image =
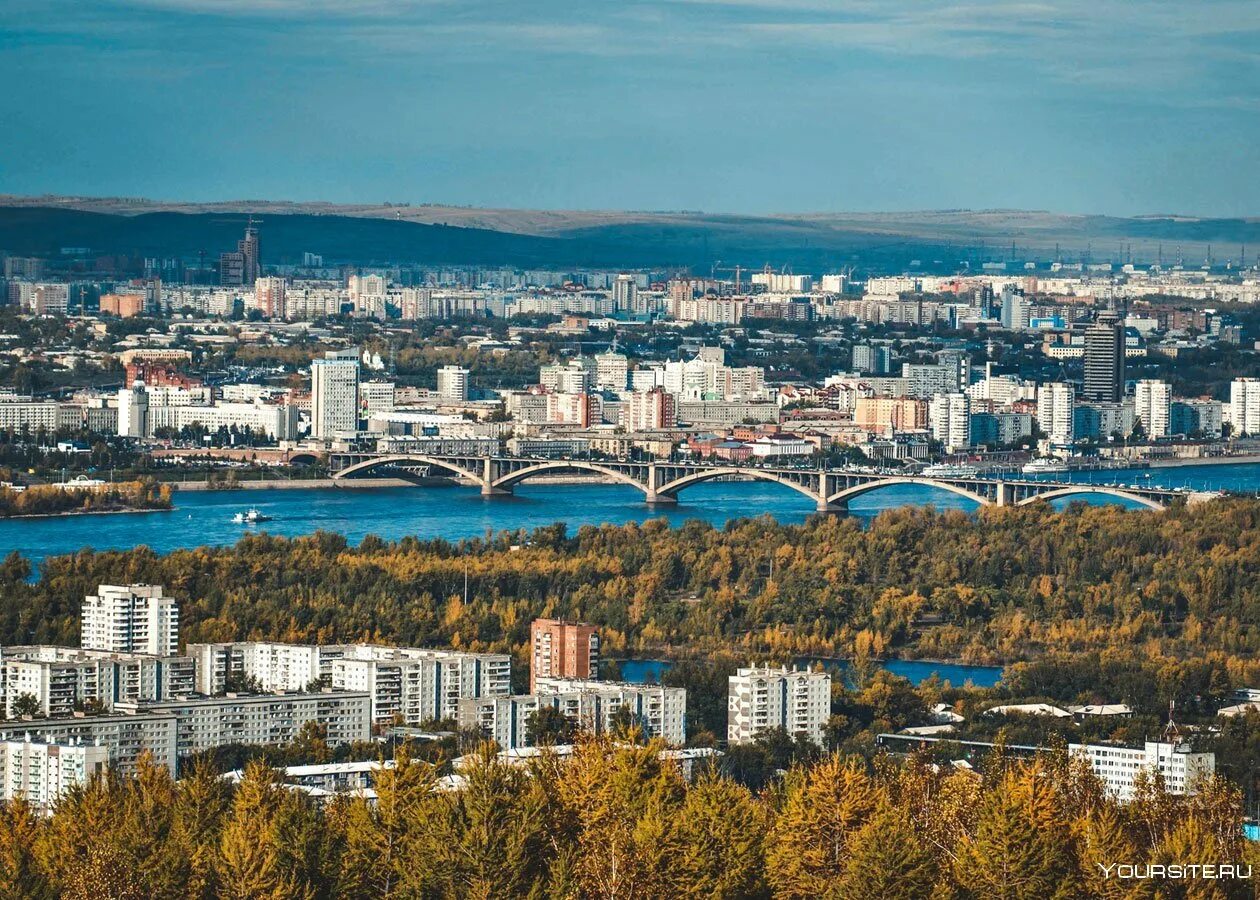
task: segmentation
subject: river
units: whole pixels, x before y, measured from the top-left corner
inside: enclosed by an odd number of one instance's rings
[[[987,688],[997,684],[1003,672],[1001,666],[980,666],[917,660],[894,660],[881,661],[880,667],[917,685],[934,675],[956,687],[960,687],[969,682],[978,687]],[[663,674],[670,666],[670,661],[655,659],[617,659],[623,681],[634,683],[654,682],[659,683]],[[817,661],[829,668],[847,669],[847,664],[844,660],[815,658],[803,658],[796,661],[799,665],[811,665]]]
[[[230,545],[252,530],[293,537],[323,530],[343,534],[354,544],[370,533],[389,540],[409,536],[455,540],[501,530],[531,529],[563,521],[574,531],[581,526],[663,518],[675,525],[694,518],[720,525],[733,518],[768,514],[782,522],[799,523],[815,512],[811,501],[789,488],[765,482],[724,482],[699,484],[682,493],[678,506],[648,509],[637,489],[623,485],[526,483],[518,486],[514,496],[483,498],[475,488],[448,486],[335,489],[297,489],[175,493],[174,511],[0,520],[0,554],[16,550],[36,562],[50,555],[73,553],[83,548],[124,549],[143,544],[161,552],[202,545]],[[1249,492],[1260,490],[1260,463],[1076,473],[1075,480],[1227,489]],[[898,485],[863,495],[850,502],[850,514],[867,521],[884,510],[910,504],[971,511],[975,503],[950,493],[916,485]],[[233,524],[232,515],[253,505],[273,520],[254,526]],[[1122,502],[1087,496],[1087,502]]]

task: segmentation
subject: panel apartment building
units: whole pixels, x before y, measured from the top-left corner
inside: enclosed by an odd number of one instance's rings
[[[7,718],[14,718],[19,699],[28,695],[36,700],[40,714],[53,717],[69,715],[93,701],[106,710],[123,701],[155,701],[193,692],[195,682],[194,661],[188,657],[162,656],[40,645],[0,648],[0,704]]]
[[[560,710],[578,729],[597,734],[611,732],[621,710],[628,709],[650,737],[658,737],[672,745],[681,745],[686,739],[686,694],[685,689],[653,685],[557,678],[537,679],[535,693],[524,695],[462,700],[460,704],[459,724],[461,728],[476,728],[505,750],[530,746],[528,727],[530,717],[540,709],[547,706]]]
[[[362,691],[370,695],[372,723],[387,725],[399,721],[413,727],[432,720],[457,718],[461,698],[509,696],[511,659],[507,654],[485,654],[364,644],[348,645],[300,645],[269,642],[190,644],[187,652],[197,661],[197,688],[202,694],[221,694],[231,680],[255,680],[262,690],[304,690],[316,682],[339,690]]]
[[[142,653],[161,657],[175,655],[178,645],[178,604],[174,599],[164,596],[163,586],[136,584],[127,586],[99,585],[97,594],[85,597],[81,613],[81,648],[122,653]]]
[[[765,731],[781,728],[791,735],[803,734],[819,746],[823,743],[823,729],[830,716],[831,679],[828,674],[768,667],[739,668],[728,680],[728,743],[735,744],[752,742]]]

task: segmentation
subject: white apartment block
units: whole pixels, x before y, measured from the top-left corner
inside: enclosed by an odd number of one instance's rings
[[[651,738],[659,737],[670,745],[681,745],[686,740],[686,691],[681,688],[653,685],[557,678],[538,678],[534,694],[485,698],[471,698],[460,701],[458,721],[461,728],[476,728],[506,750],[528,746],[528,723],[532,714],[542,707],[551,707],[559,710],[580,729],[596,734],[611,732],[622,710],[628,710]]]
[[[1162,775],[1166,786],[1170,793],[1182,795],[1195,793],[1195,784],[1200,778],[1212,776],[1215,772],[1215,754],[1208,752],[1191,752],[1186,745],[1163,742],[1148,742],[1140,749],[1120,746],[1069,744],[1069,754],[1086,758],[1108,792],[1121,801],[1133,799],[1136,779],[1140,772]]]
[[[195,663],[187,657],[116,653],[49,646],[19,646],[0,649],[0,703],[7,718],[15,718],[18,699],[26,695],[34,698],[42,716],[70,716],[86,702],[94,701],[109,710],[118,702],[160,700],[192,692],[195,685]]]
[[[1037,416],[1040,429],[1047,434],[1050,444],[1054,446],[1069,446],[1074,440],[1074,391],[1070,384],[1054,382],[1041,385],[1037,393]]]
[[[443,400],[455,402],[466,402],[469,397],[469,379],[470,373],[468,369],[454,365],[447,365],[438,369],[436,387],[439,398]]]
[[[207,694],[223,693],[229,674],[256,679],[262,690],[304,690],[316,680],[336,689],[367,692],[372,698],[372,722],[388,725],[400,718],[407,725],[419,725],[430,720],[456,718],[461,698],[510,695],[511,656],[376,645],[299,645],[270,642],[242,642],[223,644],[193,644],[187,650],[197,661],[197,690]]]
[[[1260,379],[1250,378],[1236,378],[1231,384],[1231,396],[1228,408],[1233,435],[1260,435]]]
[[[929,403],[929,422],[933,438],[941,443],[949,454],[971,447],[970,414],[970,399],[965,393],[950,393],[936,395]]]
[[[6,802],[22,798],[35,807],[37,811],[48,814],[68,791],[103,774],[108,764],[108,749],[101,745],[78,742],[68,743],[52,743],[34,739],[28,734],[21,738],[0,741],[0,799]]]
[[[831,679],[829,674],[767,667],[740,668],[728,680],[728,743],[735,744],[751,742],[768,730],[780,728],[792,735],[803,734],[821,747],[823,740],[823,729],[830,715]]]
[[[107,750],[109,768],[125,776],[135,775],[140,757],[148,751],[155,762],[175,773],[177,764],[176,744],[177,720],[175,716],[141,713],[67,717],[27,722],[0,723],[0,741],[25,741],[28,735],[36,735],[38,739],[50,743],[99,745]]]
[[[236,695],[208,698],[196,697],[149,703],[118,704],[116,708],[126,714],[172,717],[175,721],[175,755],[179,758],[218,747],[239,744],[283,744],[294,740],[306,724],[313,722],[326,730],[325,739],[330,746],[369,740],[371,735],[371,698],[364,692],[324,690],[317,692]]]
[[[97,594],[85,597],[81,613],[81,646],[85,649],[101,650],[122,653],[142,653],[157,656],[173,656],[178,647],[178,603],[172,598],[164,596],[162,585],[99,585]]]
[[[1135,415],[1141,422],[1148,438],[1167,438],[1171,433],[1172,390],[1170,384],[1163,380],[1138,380],[1135,385]]]

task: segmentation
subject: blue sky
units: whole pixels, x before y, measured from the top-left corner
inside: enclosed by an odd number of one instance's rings
[[[0,83],[8,86],[0,131],[0,192],[120,195],[202,200],[253,198],[560,208],[696,209],[745,212],[1011,207],[1120,214],[1175,212],[1209,215],[1260,215],[1260,3],[1255,0],[1049,0],[1042,2],[908,0],[0,0]]]

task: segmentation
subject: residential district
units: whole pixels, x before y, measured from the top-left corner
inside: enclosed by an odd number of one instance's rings
[[[952,476],[999,471],[1055,473],[1071,468],[1246,455],[1260,450],[1260,391],[1252,320],[1260,286],[1255,269],[1070,263],[995,264],[963,275],[796,274],[767,270],[701,277],[689,273],[333,266],[311,253],[299,264],[264,266],[258,227],[252,226],[214,270],[173,260],[144,260],[141,278],[115,274],[139,261],[92,258],[76,247],[57,259],[6,257],[2,289],[12,333],[0,334],[0,429],[14,445],[55,457],[49,468],[85,476],[60,485],[80,490],[104,485],[103,474],[87,479],[81,457],[104,440],[111,468],[132,466],[140,452],[150,469],[327,466],[328,453],[347,452],[721,460],[746,465],[812,460],[916,468],[943,463]],[[12,489],[53,481],[37,464],[11,478]]]
[[[570,748],[541,735],[546,715],[562,723],[569,736],[582,732],[620,736],[633,729],[645,738],[658,738],[685,774],[722,753],[714,747],[686,747],[687,692],[679,687],[600,680],[600,631],[591,624],[538,618],[530,628],[528,694],[513,694],[510,655],[363,644],[305,645],[266,641],[179,644],[179,603],[159,585],[103,585],[81,604],[81,647],[11,646],[0,649],[0,800],[21,797],[47,813],[71,789],[108,770],[134,775],[143,756],[176,773],[195,755],[223,747],[286,744],[312,729],[331,747],[396,738],[432,739],[434,728],[449,726],[494,742],[504,760],[524,759],[546,747],[563,756]],[[832,675],[824,671],[750,664],[729,677],[727,747],[750,743],[776,730],[821,748],[831,711]],[[1195,751],[1171,733],[1141,746],[1071,744],[1067,751],[1087,761],[1109,791],[1120,800],[1131,799],[1138,779],[1159,774],[1172,794],[1194,793],[1196,781],[1215,772],[1215,754]],[[321,799],[349,789],[369,798],[373,774],[389,762],[369,761],[295,767],[284,774],[289,784]],[[894,754],[948,738],[965,719],[943,702],[930,711],[934,723],[879,737]],[[1061,708],[1047,704],[999,705],[980,713],[993,716],[1128,717],[1132,711],[1120,703]],[[1218,715],[1230,717],[1260,706],[1260,691],[1244,691]],[[964,740],[951,745],[962,753],[994,745]],[[441,787],[459,789],[459,759]],[[1037,747],[1008,747],[1006,752],[1037,752]],[[970,770],[965,755],[954,764]]]

